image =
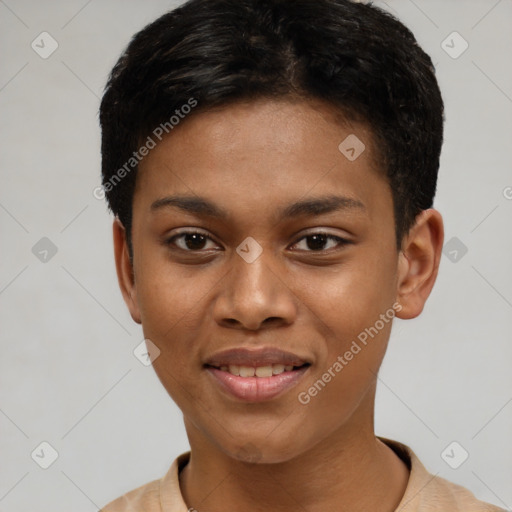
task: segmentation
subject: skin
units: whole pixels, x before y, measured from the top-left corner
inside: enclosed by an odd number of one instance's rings
[[[440,213],[432,208],[421,213],[398,251],[396,247],[391,189],[379,167],[370,129],[364,124],[341,122],[331,107],[317,100],[247,101],[188,117],[141,161],[133,204],[133,266],[130,261],[124,230],[118,219],[114,223],[115,256],[120,287],[133,319],[142,325],[144,333],[162,351],[153,364],[161,382],[182,411],[192,453],[190,461],[180,474],[180,486],[187,505],[201,512],[218,512],[227,510],[388,511],[394,511],[404,494],[409,475],[407,467],[374,433],[374,405],[377,373],[388,345],[391,321],[305,406],[298,401],[297,394],[310,388],[362,332],[398,301],[401,308],[398,318],[413,318],[420,314],[437,275],[443,240],[443,225]],[[267,402],[245,403],[225,395],[202,367],[205,360],[216,352],[233,347],[281,347],[313,362],[297,387]],[[346,208],[326,214],[278,220],[278,212],[293,201],[333,194],[360,201],[364,208]],[[209,218],[172,207],[150,208],[154,201],[173,195],[202,196],[228,212],[227,219]],[[355,134],[367,147],[355,161],[349,161],[337,147],[350,134]],[[254,262],[248,264],[235,250],[250,235],[264,250]],[[169,239],[193,227],[213,238],[186,242],[187,238]],[[309,236],[320,231],[349,241],[344,243],[328,238],[316,246]]]

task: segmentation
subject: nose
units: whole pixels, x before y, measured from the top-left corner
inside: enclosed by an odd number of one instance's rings
[[[264,250],[261,255],[254,261],[250,263],[235,253],[232,268],[220,283],[221,291],[217,296],[214,308],[214,318],[218,324],[227,327],[250,330],[251,331],[291,324],[294,320],[297,313],[297,300],[286,278],[286,272],[279,268],[275,262],[271,262]]]

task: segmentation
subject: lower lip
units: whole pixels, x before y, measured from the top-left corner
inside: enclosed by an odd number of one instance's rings
[[[283,373],[269,377],[240,377],[219,369],[211,367],[207,368],[209,374],[220,384],[221,388],[227,391],[236,398],[249,402],[257,402],[269,400],[294,387],[308,370],[309,366],[306,366],[299,369]]]

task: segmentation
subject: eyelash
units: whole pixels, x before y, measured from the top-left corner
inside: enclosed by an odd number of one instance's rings
[[[297,245],[301,241],[310,237],[317,235],[323,235],[328,239],[335,240],[338,244],[337,248],[340,248],[351,243],[351,241],[328,233],[323,231],[319,231],[317,232],[313,232],[303,236],[292,245]],[[194,230],[185,231],[178,234],[174,235],[165,242],[167,246],[175,245],[174,241],[179,238],[187,235],[191,235],[196,234],[202,236],[208,240],[217,243],[208,235],[200,231]],[[177,249],[182,251],[190,253],[198,253],[203,250],[197,250],[183,249],[177,246]],[[322,249],[317,251],[311,250],[302,251],[302,252],[319,253],[326,253],[331,249],[323,250]]]

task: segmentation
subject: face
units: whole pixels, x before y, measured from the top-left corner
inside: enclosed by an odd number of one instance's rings
[[[144,335],[161,350],[153,365],[162,383],[183,412],[188,433],[229,456],[241,459],[252,456],[268,462],[286,461],[341,433],[372,429],[375,377],[385,352],[401,276],[395,237],[391,189],[377,167],[378,161],[369,130],[365,125],[341,123],[325,103],[262,100],[191,116],[154,148],[140,165],[133,205],[133,280],[128,276],[126,246],[120,234],[117,242],[118,266],[125,298],[134,319],[142,323]],[[343,152],[338,147],[347,137],[355,135],[366,147],[356,146]]]

